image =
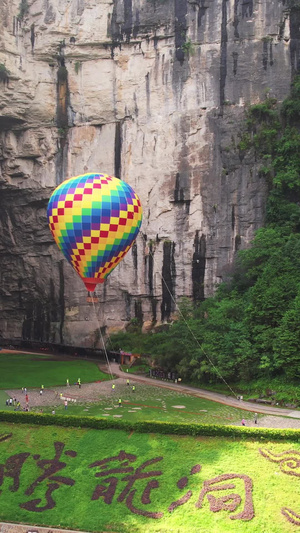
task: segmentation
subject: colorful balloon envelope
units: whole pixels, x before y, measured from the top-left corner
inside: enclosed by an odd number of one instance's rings
[[[49,201],[47,212],[50,229],[57,245],[72,266],[82,279],[88,291],[94,291],[97,284],[102,283],[128,252],[136,238],[142,222],[142,208],[139,198],[128,184],[114,177],[104,174],[91,173],[70,178],[59,185],[53,193]]]

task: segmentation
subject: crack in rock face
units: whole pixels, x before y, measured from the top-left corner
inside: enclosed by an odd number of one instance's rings
[[[97,317],[105,335],[137,325],[146,331],[165,326],[174,320],[177,299],[187,296],[197,303],[212,295],[217,284],[229,277],[237,251],[248,247],[256,230],[264,224],[267,184],[259,174],[260,163],[251,150],[242,153],[237,147],[244,132],[245,105],[264,100],[267,86],[279,102],[289,93],[291,77],[299,70],[299,10],[287,12],[285,2],[255,4],[252,0],[217,0],[213,2],[180,0],[122,0],[86,6],[82,0],[72,3],[67,11],[62,2],[36,0],[18,20],[19,0],[3,3],[0,24],[0,42],[5,43],[0,64],[0,150],[1,154],[0,171],[0,335],[8,339],[102,348],[98,327],[85,289],[56,249],[47,226],[46,215],[47,202],[56,186],[69,177],[97,171],[113,175],[130,184],[140,197],[145,215],[140,235],[127,256],[97,293]]]

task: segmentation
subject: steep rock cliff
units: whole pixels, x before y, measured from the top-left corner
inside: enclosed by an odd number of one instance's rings
[[[215,285],[228,275],[237,250],[248,245],[255,230],[263,224],[267,186],[259,172],[260,164],[253,153],[244,154],[238,145],[242,136],[245,105],[263,100],[268,92],[280,101],[288,94],[291,80],[299,65],[299,7],[283,0],[22,0],[2,0],[0,27],[0,330],[1,336],[95,346],[99,343],[99,322],[106,332],[121,328],[135,317],[146,326],[171,318],[177,299],[184,295],[200,300],[213,293]],[[104,285],[97,289],[96,313],[87,298],[83,284],[57,250],[47,226],[46,207],[51,191],[65,178],[88,171],[103,171],[117,176],[131,184],[141,198],[144,211],[142,230],[133,248]]]

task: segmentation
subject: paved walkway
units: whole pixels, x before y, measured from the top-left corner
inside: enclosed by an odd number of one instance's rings
[[[31,525],[21,524],[8,523],[0,522],[0,533],[79,533],[77,529],[77,531],[69,530],[62,530],[54,528],[35,526]],[[82,531],[80,533],[88,533]],[[101,532],[104,533],[106,532]],[[112,533],[114,532],[109,532]]]

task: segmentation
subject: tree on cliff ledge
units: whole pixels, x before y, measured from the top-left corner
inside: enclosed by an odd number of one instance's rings
[[[123,337],[123,341],[128,343],[128,348],[134,349],[135,339],[139,337],[139,349],[152,354],[159,365],[167,370],[177,369],[184,379],[201,383],[219,381],[221,376],[230,381],[247,380],[262,377],[269,378],[284,374],[289,379],[300,379],[300,162],[300,76],[294,79],[290,95],[279,108],[275,99],[269,97],[263,102],[250,107],[246,118],[247,130],[243,136],[238,150],[255,150],[256,156],[262,162],[260,174],[268,179],[269,187],[265,226],[258,231],[250,248],[240,252],[231,280],[219,287],[215,296],[207,300],[187,314],[179,315],[179,319],[170,326],[168,331],[153,335]]]

